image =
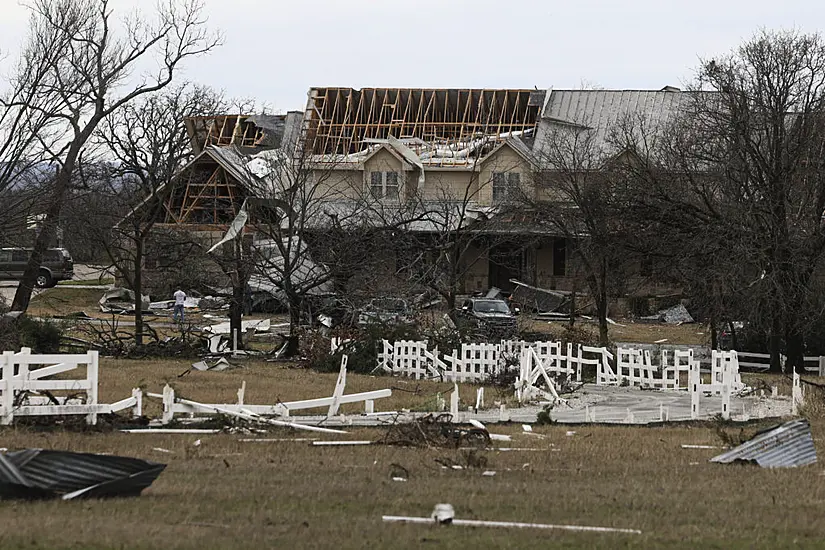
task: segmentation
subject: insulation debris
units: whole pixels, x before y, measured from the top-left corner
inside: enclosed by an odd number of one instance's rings
[[[151,485],[167,465],[129,457],[33,449],[29,449],[0,455],[0,499],[43,499],[60,498],[64,500],[79,498],[103,498],[137,496],[147,487]]]
[[[750,440],[724,453],[710,459],[710,462],[722,463],[743,462],[751,462],[765,468],[786,468],[810,465],[817,462],[816,452],[808,419],[797,419],[758,433]]]

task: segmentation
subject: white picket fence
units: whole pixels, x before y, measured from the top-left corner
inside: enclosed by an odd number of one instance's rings
[[[667,390],[674,390],[683,389],[680,380],[681,373],[688,373],[691,364],[698,363],[694,358],[692,350],[662,350],[658,365],[653,362],[650,351],[632,348],[617,348],[615,382],[610,382],[620,385]]]
[[[480,382],[509,370],[519,370],[529,353],[535,354],[547,373],[556,376],[562,376],[581,381],[582,366],[594,365],[602,378],[616,377],[609,365],[613,355],[604,348],[568,344],[564,346],[559,342],[542,342],[502,341],[498,343],[484,343],[462,344],[459,350],[452,350],[450,354],[441,354],[437,348],[430,350],[426,341],[399,341],[391,343],[384,340],[378,353],[376,370],[418,379],[427,378],[439,378],[455,382]]]
[[[90,351],[85,354],[32,354],[30,349],[22,347],[21,352],[5,351],[0,358],[0,424],[9,425],[18,416],[85,415],[88,424],[96,424],[98,414],[107,414],[131,408],[135,416],[142,415],[142,391],[133,388],[131,397],[112,404],[98,404],[98,351]],[[52,379],[53,376],[74,370],[85,365],[85,379]],[[57,391],[70,393],[64,396],[46,395]]]

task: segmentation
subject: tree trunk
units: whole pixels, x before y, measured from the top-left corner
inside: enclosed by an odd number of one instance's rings
[[[577,293],[575,287],[572,292],[571,295],[569,310],[569,328],[573,328],[575,324],[575,320],[576,304]]]
[[[68,176],[63,174],[63,169],[58,174],[54,191],[54,195],[47,210],[46,217],[42,228],[36,239],[33,250],[12,302],[11,310],[25,312],[28,308],[45,251],[54,240],[66,186],[68,186]]]
[[[144,244],[142,236],[138,234],[135,240],[135,248],[133,272],[133,290],[136,296],[135,305],[135,345],[140,348],[143,344],[143,319],[142,296],[142,262],[144,250]]]
[[[609,338],[607,317],[608,309],[608,303],[607,294],[604,292],[600,292],[597,297],[596,301],[598,321],[599,323],[599,338],[600,346],[605,347],[609,347]]]
[[[711,347],[712,350],[718,350],[718,331],[717,327],[716,314],[712,312],[710,316]]]
[[[288,298],[288,311],[290,319],[289,333],[285,341],[283,351],[280,357],[293,357],[299,354],[299,341],[298,328],[300,327],[301,311],[301,300],[299,296],[294,296],[287,292]]]
[[[74,143],[70,146],[63,163],[56,172],[55,183],[50,196],[43,227],[35,242],[34,249],[25,270],[14,297],[12,305],[12,311],[27,311],[45,250],[54,241],[62,207],[69,189],[74,168],[82,146],[97,124],[102,116],[95,114],[86,124],[85,128],[81,134],[74,137]]]
[[[786,372],[792,372],[794,368],[798,374],[804,373],[804,339],[799,328],[792,323],[786,323],[786,330],[785,340],[786,348]]]
[[[452,287],[445,293],[445,297],[449,311],[455,308],[456,298],[456,293]]]
[[[774,312],[769,336],[770,372],[778,373],[782,371],[781,358],[781,323],[777,312]]]
[[[598,291],[596,294],[596,299],[597,313],[599,325],[599,333],[600,345],[603,347],[609,347],[608,322],[607,324],[608,308],[607,279],[607,270],[606,261],[603,257],[600,263]]]
[[[238,282],[239,277],[232,277],[232,298],[230,302],[229,317],[230,315],[230,344],[234,349],[244,349],[242,327],[242,316],[245,290],[243,285]]]

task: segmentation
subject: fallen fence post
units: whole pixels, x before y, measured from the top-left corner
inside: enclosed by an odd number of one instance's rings
[[[343,353],[341,360],[339,374],[333,393],[332,400],[327,413],[327,417],[331,417],[337,414],[341,403],[341,398],[344,392],[346,381],[348,356]]]

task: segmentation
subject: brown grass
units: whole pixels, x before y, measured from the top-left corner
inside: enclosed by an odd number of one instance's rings
[[[664,427],[547,426],[534,428],[542,437],[521,434],[518,426],[496,426],[494,432],[514,434],[514,442],[497,444],[540,451],[486,452],[487,469],[497,471],[496,477],[481,477],[481,469],[444,470],[434,459],[466,463],[463,451],[373,446],[367,447],[316,448],[304,443],[243,443],[240,435],[132,435],[117,433],[83,434],[15,428],[2,431],[2,445],[11,448],[34,447],[123,454],[169,463],[169,467],[141,498],[108,501],[17,503],[0,506],[0,548],[389,548],[473,548],[620,547],[737,548],[818,547],[825,530],[819,518],[825,506],[821,467],[771,471],[752,466],[719,465],[706,462],[717,450],[681,450],[680,444],[722,444],[713,425]],[[256,403],[330,395],[336,377],[269,363],[253,363],[247,369],[218,373],[193,372],[177,379],[189,362],[175,361],[135,362],[103,360],[101,399],[122,399],[135,384],[157,391],[167,378],[182,394],[200,401],[233,401],[242,379],[247,381],[247,402]],[[643,535],[626,535],[382,524],[381,514],[426,516],[439,501],[453,503],[458,517],[466,518],[641,528]],[[378,409],[422,406],[438,391],[449,391],[450,385],[389,378],[349,375],[348,392],[392,386],[411,390],[377,402]],[[355,429],[341,439],[379,439],[382,432],[377,429]],[[399,464],[411,472],[408,482],[391,481],[392,464]],[[269,437],[309,437],[316,435],[276,429]],[[815,439],[823,437],[825,425],[818,415],[813,421]],[[462,393],[468,398],[475,393],[462,385]],[[808,399],[823,400],[812,389]],[[173,453],[153,451],[157,446]]]
[[[681,443],[722,445],[716,425],[698,424],[662,427],[548,426],[533,428],[540,436],[522,435],[518,426],[496,426],[493,432],[514,434],[514,442],[496,444],[539,451],[486,451],[487,469],[497,471],[496,477],[481,477],[482,469],[444,470],[435,459],[466,463],[464,451],[375,446],[319,448],[300,442],[244,443],[241,435],[133,435],[117,433],[74,433],[18,427],[2,430],[1,445],[12,449],[30,447],[123,454],[169,463],[169,467],[141,498],[108,501],[11,503],[0,506],[0,548],[421,548],[538,548],[555,547],[582,548],[736,548],[821,547],[825,529],[819,518],[825,509],[822,466],[772,471],[752,466],[718,465],[706,461],[718,451],[680,449]],[[135,385],[157,393],[169,381],[180,395],[204,402],[234,402],[238,387],[247,380],[246,402],[256,403],[329,396],[337,374],[322,374],[277,363],[251,362],[243,369],[224,372],[186,372],[191,361],[101,361],[101,401],[124,399]],[[438,502],[451,502],[461,518],[641,528],[643,535],[592,534],[567,532],[382,524],[381,514],[426,516]],[[347,392],[394,387],[393,398],[376,401],[376,410],[432,408],[437,391],[447,397],[452,384],[349,374]],[[695,343],[702,325],[610,327],[612,339],[651,341],[666,338],[673,343]],[[825,400],[820,389],[808,388],[806,409],[817,441],[825,436]],[[81,289],[60,289],[61,308],[78,306],[91,298]],[[377,429],[353,429],[341,439],[379,439],[383,433]],[[411,473],[408,482],[392,482],[393,463],[405,467]],[[269,437],[311,437],[315,434],[274,429]],[[782,377],[764,378],[787,394],[789,381]],[[756,428],[723,428],[734,437],[749,436]],[[486,402],[510,396],[488,387]],[[476,395],[473,387],[462,384],[462,395],[469,403]],[[159,406],[147,398],[147,413],[158,414]],[[344,410],[355,413],[361,408],[353,404]],[[153,451],[157,446],[173,453]]]

